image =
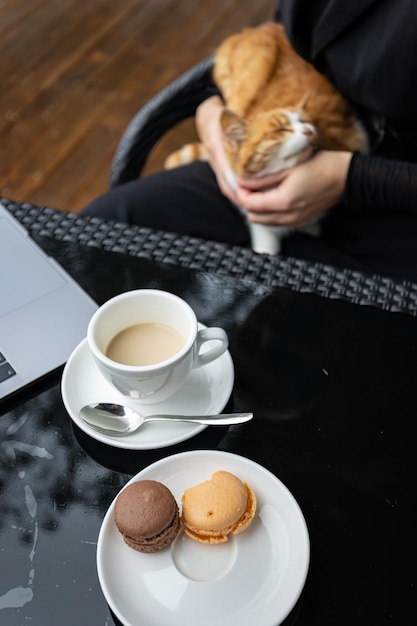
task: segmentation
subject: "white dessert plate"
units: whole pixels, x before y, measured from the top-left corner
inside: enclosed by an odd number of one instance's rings
[[[145,468],[127,484],[137,480],[150,479],[162,482],[172,491],[180,508],[182,493],[188,488],[209,478],[217,470],[230,471],[252,487],[257,497],[258,505],[256,514],[248,529],[220,545],[203,545],[192,540],[181,531],[170,548],[154,554],[142,554],[128,547],[124,542],[114,523],[114,500],[107,512],[100,530],[97,549],[97,566],[100,585],[109,606],[124,626],[154,626],[164,624],[178,626],[277,626],[286,618],[296,603],[303,589],[308,571],[310,550],[308,532],[302,512],[289,490],[270,472],[255,462],[234,454],[218,451],[190,451],[167,457]]]
[[[146,405],[133,401],[129,401],[106,381],[95,364],[85,338],[74,351],[67,362],[62,375],[61,389],[64,405],[74,423],[83,431],[98,441],[115,447],[134,450],[163,448],[186,440],[196,435],[206,428],[206,425],[177,422],[154,422],[146,424],[136,432],[125,436],[112,437],[95,431],[79,417],[79,410],[86,404],[97,402],[105,402],[125,404],[136,410],[143,415],[160,414],[208,415],[221,413],[230,397],[234,382],[234,369],[232,359],[228,351],[211,363],[191,372],[181,389],[166,401],[151,405]]]

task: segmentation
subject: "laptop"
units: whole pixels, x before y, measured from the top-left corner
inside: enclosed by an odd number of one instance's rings
[[[88,322],[97,308],[96,304],[90,297],[61,266],[44,252],[34,241],[23,226],[0,204],[0,400],[20,390],[63,365],[79,342],[86,336]]]

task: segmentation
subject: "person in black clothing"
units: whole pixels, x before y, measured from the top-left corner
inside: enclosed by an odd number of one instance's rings
[[[417,282],[417,118],[415,106],[417,93],[417,2],[410,0],[280,0],[274,17],[283,23],[294,49],[328,78],[355,107],[370,137],[370,153],[366,155],[321,151],[308,161],[282,173],[255,181],[240,180],[237,190],[231,190],[225,177],[225,159],[218,120],[223,104],[219,95],[209,95],[196,112],[196,127],[209,152],[210,164],[198,162],[173,170],[161,172],[118,186],[95,200],[83,211],[87,214],[243,246],[250,245],[247,226],[236,205],[244,207],[250,220],[273,225],[302,226],[317,214],[324,212],[320,237],[313,237],[295,230],[283,240],[280,254]]]

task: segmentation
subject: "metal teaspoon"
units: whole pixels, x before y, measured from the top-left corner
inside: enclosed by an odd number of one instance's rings
[[[81,408],[79,414],[81,419],[94,429],[104,434],[115,436],[123,436],[132,433],[141,427],[145,422],[154,421],[176,421],[196,423],[208,425],[227,425],[243,423],[252,419],[254,413],[240,413],[198,416],[172,415],[156,415],[142,416],[132,409],[122,405],[110,403],[92,403]]]

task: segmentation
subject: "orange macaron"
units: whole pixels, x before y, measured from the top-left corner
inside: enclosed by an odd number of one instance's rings
[[[228,535],[237,534],[245,530],[253,520],[257,507],[256,497],[252,489],[232,473],[225,471],[217,471],[207,480],[186,490],[182,497],[182,505],[181,520],[184,526],[185,533],[193,539],[202,543],[211,544],[216,544],[228,541]]]

